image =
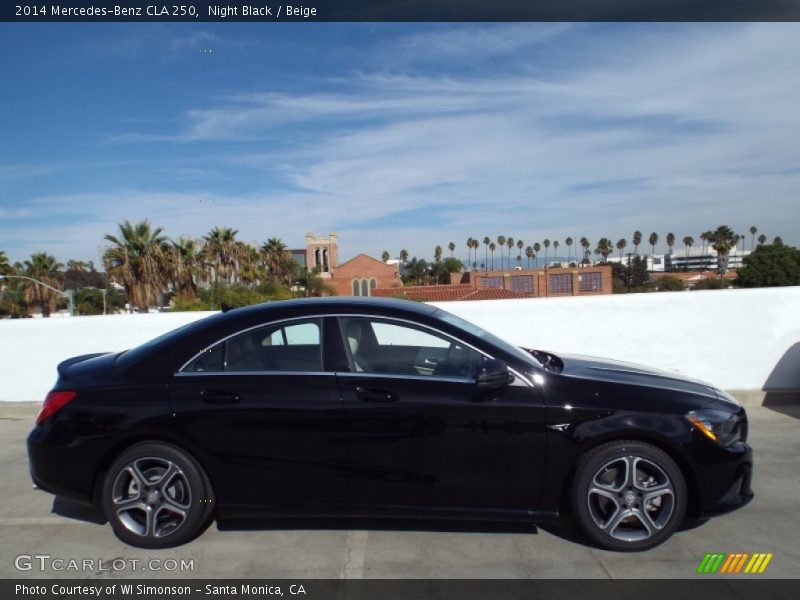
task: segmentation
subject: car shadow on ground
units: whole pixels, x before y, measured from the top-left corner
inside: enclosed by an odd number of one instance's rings
[[[85,505],[64,497],[56,496],[53,501],[52,513],[67,518],[100,525],[106,524],[107,520],[101,510],[90,506]]]
[[[776,364],[762,387],[765,394],[763,406],[769,409],[794,418],[800,418],[800,341],[789,347]]]

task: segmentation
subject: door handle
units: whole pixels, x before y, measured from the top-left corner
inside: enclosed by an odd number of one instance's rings
[[[385,390],[373,389],[357,386],[355,389],[356,396],[361,400],[365,402],[395,402],[400,398],[395,394]]]
[[[235,393],[221,390],[207,389],[203,389],[200,393],[203,402],[209,404],[233,404],[239,402],[240,396]]]

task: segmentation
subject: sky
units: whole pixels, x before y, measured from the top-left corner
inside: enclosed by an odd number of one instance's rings
[[[800,244],[800,24],[353,24],[321,23],[39,24],[1,23],[0,38],[0,248],[14,261],[45,250],[60,259],[101,260],[105,234],[115,232],[120,221],[148,219],[171,236],[199,237],[215,226],[237,228],[241,240],[253,243],[280,236],[290,247],[303,247],[305,233],[338,233],[342,259],[363,252],[379,257],[383,250],[431,258],[435,244],[457,243],[457,255],[466,259],[465,239],[504,236],[532,242],[586,236],[594,245],[601,236],[630,240],[634,230],[659,233],[662,253],[667,231],[680,240],[725,223],[744,235],[752,224],[769,237],[781,235],[785,243]]]

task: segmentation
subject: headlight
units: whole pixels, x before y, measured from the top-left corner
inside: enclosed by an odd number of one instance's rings
[[[697,429],[707,437],[724,447],[728,447],[740,439],[740,418],[735,414],[719,410],[708,409],[704,410],[691,411],[685,415],[685,418]]]

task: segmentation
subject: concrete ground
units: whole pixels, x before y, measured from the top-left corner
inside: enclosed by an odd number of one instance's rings
[[[720,577],[716,575],[695,575],[696,567],[707,552],[772,552],[774,556],[763,577],[800,578],[800,405],[778,405],[771,408],[750,405],[750,440],[755,450],[754,502],[741,510],[678,533],[662,546],[644,553],[618,554],[586,546],[566,525],[542,527],[452,523],[370,523],[298,521],[266,524],[268,529],[221,531],[213,526],[194,542],[179,548],[160,551],[141,550],[124,545],[115,538],[108,526],[53,514],[53,497],[30,486],[24,442],[31,425],[31,418],[0,418],[0,465],[4,477],[0,502],[0,578],[78,577],[83,578],[129,577],[264,578],[657,578]],[[16,570],[15,559],[18,555],[48,555],[53,559],[95,559],[88,571]],[[166,559],[193,560],[192,571],[141,570],[150,559],[159,559],[165,569],[174,566]],[[138,559],[135,569],[125,566],[122,571],[102,570],[124,565]]]

